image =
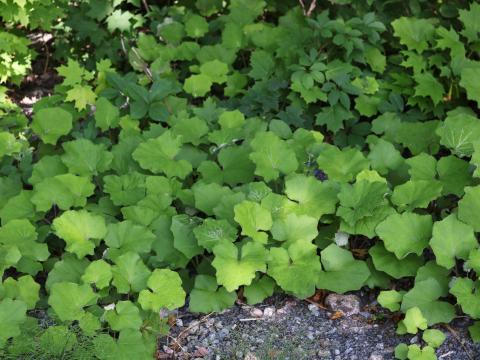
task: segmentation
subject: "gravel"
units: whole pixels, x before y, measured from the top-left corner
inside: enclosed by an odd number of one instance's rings
[[[284,296],[275,296],[256,306],[238,305],[221,313],[201,316],[184,311],[180,311],[169,336],[161,340],[158,355],[158,359],[212,359],[216,360],[231,359],[254,360],[283,359],[382,360],[394,359],[393,352],[396,345],[402,342],[422,344],[421,336],[399,336],[395,334],[395,323],[390,314],[382,312],[371,303],[356,296],[347,298],[349,303],[358,301],[361,305],[361,311],[338,317],[339,309],[332,303],[328,309],[324,309],[314,304]],[[472,360],[480,358],[480,346],[473,344],[468,336],[467,329],[469,322],[464,318],[459,318],[447,327],[437,326],[448,336],[445,342],[437,351],[437,356],[443,360]],[[335,299],[339,308],[345,303],[340,299]],[[171,349],[175,350],[174,356]]]

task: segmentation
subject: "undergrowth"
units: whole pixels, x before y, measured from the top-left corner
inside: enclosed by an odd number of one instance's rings
[[[279,290],[306,299],[319,289],[342,293],[366,287],[381,289],[378,303],[403,318],[398,325],[399,334],[423,332],[427,347],[400,345],[395,354],[400,359],[433,359],[444,335],[426,328],[438,323],[448,323],[462,312],[474,320],[480,319],[479,291],[480,251],[478,242],[480,201],[480,120],[479,3],[462,1],[418,1],[334,0],[301,5],[295,1],[179,1],[163,7],[137,0],[67,1],[0,1],[2,28],[0,35],[0,82],[8,86],[0,88],[0,269],[3,274],[0,289],[0,344],[5,356],[18,356],[22,344],[31,344],[37,352],[54,348],[60,358],[79,358],[85,351],[99,359],[152,359],[157,337],[165,332],[166,319],[159,314],[187,305],[190,311],[206,313],[227,308],[240,296],[253,305]],[[61,79],[52,95],[36,102],[30,119],[6,95],[16,92],[35,55],[54,65]],[[52,42],[33,52],[25,35],[45,31],[53,33]],[[44,310],[56,325],[36,334],[38,320],[30,315],[35,310]],[[469,327],[473,340],[480,340],[480,321]],[[76,343],[65,343],[67,333],[76,335]]]

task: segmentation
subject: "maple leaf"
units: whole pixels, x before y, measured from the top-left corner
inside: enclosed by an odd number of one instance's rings
[[[66,101],[75,101],[75,108],[81,110],[85,109],[87,104],[94,104],[97,96],[92,90],[91,86],[85,85],[80,85],[76,84],[72,89],[67,92]]]

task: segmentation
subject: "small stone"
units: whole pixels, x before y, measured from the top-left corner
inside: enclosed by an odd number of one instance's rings
[[[410,341],[411,344],[413,344],[417,342],[418,340],[418,336],[414,336]]]
[[[251,353],[247,353],[244,359],[245,360],[258,360],[258,359],[255,355]]]
[[[263,311],[260,309],[254,308],[251,312],[251,314],[253,317],[260,318],[263,316]]]
[[[313,333],[309,333],[308,332],[307,337],[309,340],[313,340],[314,338],[314,334]]]
[[[325,299],[325,303],[330,310],[336,312],[340,312],[346,317],[354,315],[360,313],[360,300],[356,295],[351,295],[329,294]]]
[[[264,309],[263,314],[266,317],[270,317],[274,316],[275,312],[275,309],[272,307],[268,307]]]
[[[335,349],[334,351],[335,355],[340,355],[340,350],[339,349]]]
[[[193,355],[201,358],[207,356],[209,354],[209,350],[207,348],[203,347],[197,347]]]
[[[378,354],[371,354],[369,358],[369,360],[382,360],[384,359],[382,355]]]
[[[181,319],[177,318],[176,321],[176,326],[179,327],[183,327],[183,321]]]

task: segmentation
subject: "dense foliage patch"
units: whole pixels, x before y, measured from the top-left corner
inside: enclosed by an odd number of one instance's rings
[[[399,359],[435,359],[434,349],[443,342],[443,334],[428,326],[449,322],[461,312],[480,320],[480,250],[478,241],[480,204],[480,121],[477,116],[480,101],[479,4],[460,1],[435,2],[372,1],[319,1],[311,12],[294,2],[196,0],[160,8],[138,1],[57,2],[49,6],[31,0],[0,2],[0,15],[7,26],[0,38],[0,81],[18,83],[27,71],[32,54],[17,25],[54,31],[57,60],[66,59],[56,70],[63,79],[53,95],[36,102],[32,118],[28,120],[6,96],[1,95],[0,170],[0,268],[3,274],[0,290],[0,345],[5,356],[16,356],[42,346],[54,356],[67,352],[75,359],[75,337],[64,337],[72,324],[91,340],[91,352],[99,359],[150,359],[154,354],[156,337],[166,329],[161,310],[172,310],[187,304],[192,312],[218,311],[232,305],[239,296],[254,305],[278,290],[306,299],[320,289],[341,293],[367,287],[381,289],[378,302],[387,309],[405,314],[397,332],[414,334],[423,329],[424,347],[400,345],[395,352]],[[38,337],[38,312],[46,311],[54,325]],[[480,321],[470,328],[473,339],[480,340]]]

